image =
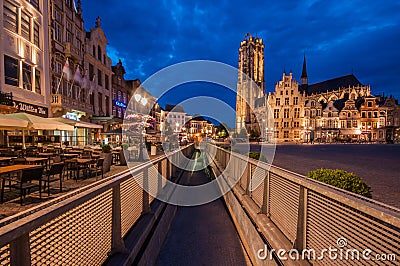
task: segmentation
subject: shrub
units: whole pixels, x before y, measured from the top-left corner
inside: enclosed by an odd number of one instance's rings
[[[105,153],[111,153],[112,147],[108,144],[106,144],[102,146],[102,152]]]
[[[307,174],[307,177],[311,178],[342,189],[359,194],[360,195],[370,198],[372,198],[371,191],[370,187],[362,181],[362,179],[353,173],[344,170],[322,169],[319,169],[311,171]]]
[[[122,145],[121,146],[123,150],[127,150],[129,146],[129,144],[127,143],[122,143]]]
[[[265,162],[269,162],[268,161],[260,152],[250,152],[243,155],[250,157],[248,158],[250,158],[258,160]]]

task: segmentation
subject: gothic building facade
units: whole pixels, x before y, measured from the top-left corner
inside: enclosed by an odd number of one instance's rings
[[[284,72],[280,81],[276,83],[274,91],[264,95],[264,93],[254,94],[250,86],[242,86],[243,82],[239,75],[237,103],[236,132],[240,132],[241,128],[245,127],[248,131],[254,129],[254,124],[257,120],[260,126],[260,137],[272,142],[327,142],[348,141],[391,142],[400,140],[400,107],[397,100],[392,97],[376,96],[372,95],[370,85],[364,85],[352,74],[347,75],[309,85],[306,62],[306,57],[304,56],[300,85],[295,79],[291,71],[288,75]],[[248,62],[254,62],[260,60],[260,56],[256,58],[253,53],[246,53]],[[241,49],[239,49],[239,73],[244,60]],[[253,40],[249,38],[240,44],[246,48]],[[264,66],[262,61],[256,64]],[[258,43],[262,43],[262,40],[258,39]],[[247,105],[243,103],[244,98]]]
[[[238,77],[236,111],[236,130],[239,134],[244,128],[248,132],[256,130],[260,131],[254,109],[256,99],[261,98],[264,94],[265,87],[264,76],[264,45],[261,38],[255,37],[255,38],[249,33],[245,35],[245,39],[240,43],[239,52],[238,68],[239,72]]]

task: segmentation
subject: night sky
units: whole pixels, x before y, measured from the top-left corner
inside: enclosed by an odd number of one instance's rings
[[[184,61],[201,59],[218,61],[237,67],[239,43],[247,32],[262,38],[265,44],[265,78],[267,91],[273,91],[276,82],[281,79],[283,70],[291,71],[299,82],[304,52],[306,54],[309,80],[310,84],[352,73],[364,84],[369,84],[374,94],[393,95],[400,99],[400,11],[400,1],[332,1],[328,0],[290,1],[217,1],[213,0],[193,1],[181,0],[165,1],[120,1],[104,0],[88,1],[82,0],[82,6],[86,29],[93,27],[97,16],[101,17],[103,29],[108,39],[109,45],[107,51],[114,64],[121,58],[126,70],[126,79],[138,78],[143,81],[159,70],[167,66]],[[215,88],[206,86],[201,89],[197,86],[191,93],[201,92],[203,96],[215,93]],[[165,100],[172,103],[176,101],[171,93]],[[187,87],[174,95],[185,92],[189,95],[191,90]],[[228,103],[234,106],[234,99],[228,99]],[[152,88],[145,88],[153,93]]]

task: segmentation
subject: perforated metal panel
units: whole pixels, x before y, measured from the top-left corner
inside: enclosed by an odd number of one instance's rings
[[[395,254],[399,255],[400,239],[400,230],[380,220],[373,218],[342,203],[336,201],[316,192],[310,191],[308,195],[307,222],[307,248],[318,250],[331,246],[337,248],[337,240],[340,238],[345,238],[347,242],[347,246],[343,249],[356,249],[361,252],[369,248],[372,252],[369,257],[375,257],[376,254]],[[375,261],[362,260],[364,265],[376,265]],[[343,265],[343,262],[335,262],[327,259],[322,262],[329,262],[336,265]],[[384,265],[396,265],[395,262],[385,261]],[[317,260],[317,264],[322,263]],[[350,261],[349,265],[353,264]]]
[[[264,189],[265,179],[267,171],[261,168],[256,168],[253,172],[252,178],[249,186],[251,191],[251,197],[256,204],[261,208],[263,203]]]
[[[108,190],[51,221],[47,223],[30,233],[31,261],[33,265],[97,265],[102,264],[107,257],[107,253],[111,250],[112,206],[112,191]]]
[[[281,177],[271,173],[270,176],[270,191],[269,200],[270,204],[269,208],[270,212],[270,217],[273,222],[278,225],[279,229],[285,234],[288,239],[292,242],[295,240],[297,227],[298,206],[299,190],[299,186]]]
[[[239,171],[239,175],[241,175],[241,177],[239,181],[239,183],[242,189],[246,190],[247,188],[247,179],[249,175],[249,171],[247,163],[248,162],[238,159]]]
[[[139,185],[134,178],[131,178],[121,183],[121,226],[122,236],[126,236],[125,235],[141,215],[143,204],[143,190]],[[143,173],[137,175],[137,178],[141,180],[143,179]]]
[[[9,246],[8,244],[0,248],[0,265],[9,265],[10,263],[10,251]]]

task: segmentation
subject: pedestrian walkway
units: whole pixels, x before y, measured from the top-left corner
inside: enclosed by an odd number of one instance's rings
[[[193,207],[178,207],[176,215],[163,247],[160,253],[157,264],[158,266],[173,265],[244,265],[249,264],[241,244],[239,237],[221,198],[207,204]],[[204,170],[192,172],[184,172],[179,184],[193,186],[210,182]],[[197,164],[202,164],[202,159],[195,160]],[[193,155],[199,157],[199,151]]]

